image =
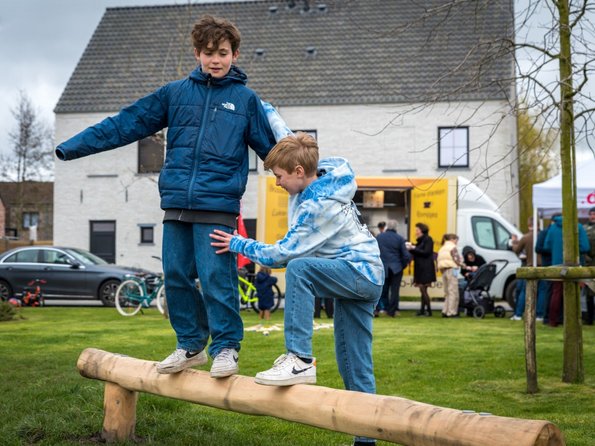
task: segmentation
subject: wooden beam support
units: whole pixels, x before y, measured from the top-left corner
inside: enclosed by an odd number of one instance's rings
[[[556,446],[565,444],[561,433],[557,427],[548,421],[519,419],[480,414],[434,406],[397,397],[375,395],[311,385],[298,385],[286,387],[263,386],[255,383],[253,378],[237,375],[222,379],[212,379],[207,372],[190,369],[171,375],[159,375],[155,369],[155,362],[142,360],[89,348],[83,351],[78,359],[77,366],[82,376],[114,383],[133,392],[145,392],[227,410],[254,415],[264,415],[354,435],[370,437],[411,446],[501,446],[513,444],[517,446],[533,445]]]
[[[575,280],[582,281],[595,278],[595,267],[569,266],[551,266],[547,267],[524,267],[518,268],[516,274],[517,278],[524,279],[553,280]]]

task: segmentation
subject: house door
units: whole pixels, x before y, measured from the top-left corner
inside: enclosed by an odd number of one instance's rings
[[[94,254],[100,257],[109,263],[115,263],[116,255],[115,249],[116,223],[115,221],[90,221],[90,251]]]

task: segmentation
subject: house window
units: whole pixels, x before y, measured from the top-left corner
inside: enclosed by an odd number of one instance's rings
[[[164,137],[163,132],[159,132],[159,133],[143,139],[138,142],[138,173],[159,173],[163,165],[164,159]]]
[[[154,226],[156,225],[139,225],[140,229],[140,244],[154,244]]]
[[[469,127],[439,127],[439,146],[438,153],[439,161],[438,163],[439,167],[469,167]]]
[[[33,226],[38,226],[39,218],[39,213],[35,212],[24,212],[23,215],[23,228],[27,229]]]

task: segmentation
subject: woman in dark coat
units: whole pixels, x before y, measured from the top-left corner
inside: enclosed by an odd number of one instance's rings
[[[428,226],[422,223],[417,223],[415,227],[415,233],[417,241],[416,245],[408,245],[414,260],[414,285],[420,289],[421,295],[421,308],[417,315],[420,316],[432,316],[430,302],[430,298],[427,289],[436,279],[434,252],[433,248],[434,244],[432,239],[428,234],[429,230]]]

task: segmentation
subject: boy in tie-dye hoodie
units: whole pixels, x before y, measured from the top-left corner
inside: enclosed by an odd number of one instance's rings
[[[335,299],[334,329],[336,358],[346,389],[370,393],[376,393],[372,359],[372,324],[374,307],[380,296],[384,279],[384,271],[376,239],[360,221],[357,209],[352,200],[357,188],[353,171],[346,159],[336,157],[318,160],[318,147],[315,139],[303,132],[281,140],[266,157],[264,167],[274,173],[277,179],[276,184],[284,188],[290,194],[288,214],[289,230],[283,239],[271,245],[217,230],[210,235],[219,255],[230,251],[242,254],[257,263],[275,268],[286,267],[286,291],[284,324],[286,352],[275,361],[272,368],[256,375],[255,381],[260,384],[281,386],[316,382],[316,362],[312,352],[314,297]],[[355,444],[374,444],[373,440],[366,438],[356,438]]]

